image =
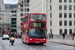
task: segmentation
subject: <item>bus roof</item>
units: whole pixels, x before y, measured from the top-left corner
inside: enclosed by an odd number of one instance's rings
[[[22,18],[24,18],[29,15],[34,14],[38,14],[47,15],[44,13],[30,13],[24,17]]]

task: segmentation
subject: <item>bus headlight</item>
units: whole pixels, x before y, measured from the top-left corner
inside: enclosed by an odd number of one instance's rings
[[[44,39],[43,39],[44,41],[46,40]]]
[[[31,38],[30,40],[32,40]]]

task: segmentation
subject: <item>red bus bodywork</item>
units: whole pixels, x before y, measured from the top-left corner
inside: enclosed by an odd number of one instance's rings
[[[36,15],[37,14],[37,15],[45,15],[46,16],[46,14],[43,13],[30,13],[30,14],[28,14],[27,16],[23,17],[23,19],[28,16],[28,21],[27,22],[24,22],[22,23],[22,42],[24,42],[24,43],[42,43],[43,44],[43,43],[46,43],[47,40],[45,36],[44,38],[31,38],[31,37],[28,37],[28,29],[47,29],[47,17],[45,17],[45,21],[30,21],[30,15]],[[45,22],[46,26],[45,28],[31,28],[31,27],[29,27],[29,24],[30,22]],[[24,26],[24,24],[26,25]],[[25,27],[25,28],[24,28]],[[23,30],[24,30],[24,31]]]

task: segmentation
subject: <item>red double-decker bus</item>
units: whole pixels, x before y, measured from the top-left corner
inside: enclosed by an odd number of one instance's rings
[[[46,33],[47,27],[47,19],[46,14],[40,13],[31,13],[29,14],[22,19],[22,42],[25,43],[29,44],[30,43],[39,43],[43,44],[46,43],[46,35],[47,31]]]

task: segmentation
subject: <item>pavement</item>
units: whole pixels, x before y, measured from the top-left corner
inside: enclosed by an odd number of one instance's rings
[[[50,40],[48,37],[47,41],[50,42],[62,44],[71,46],[75,46],[75,36],[73,41],[72,38],[70,35],[66,35],[65,39],[64,40],[60,34],[60,36],[56,35],[58,36],[54,36],[53,40],[52,37]]]

